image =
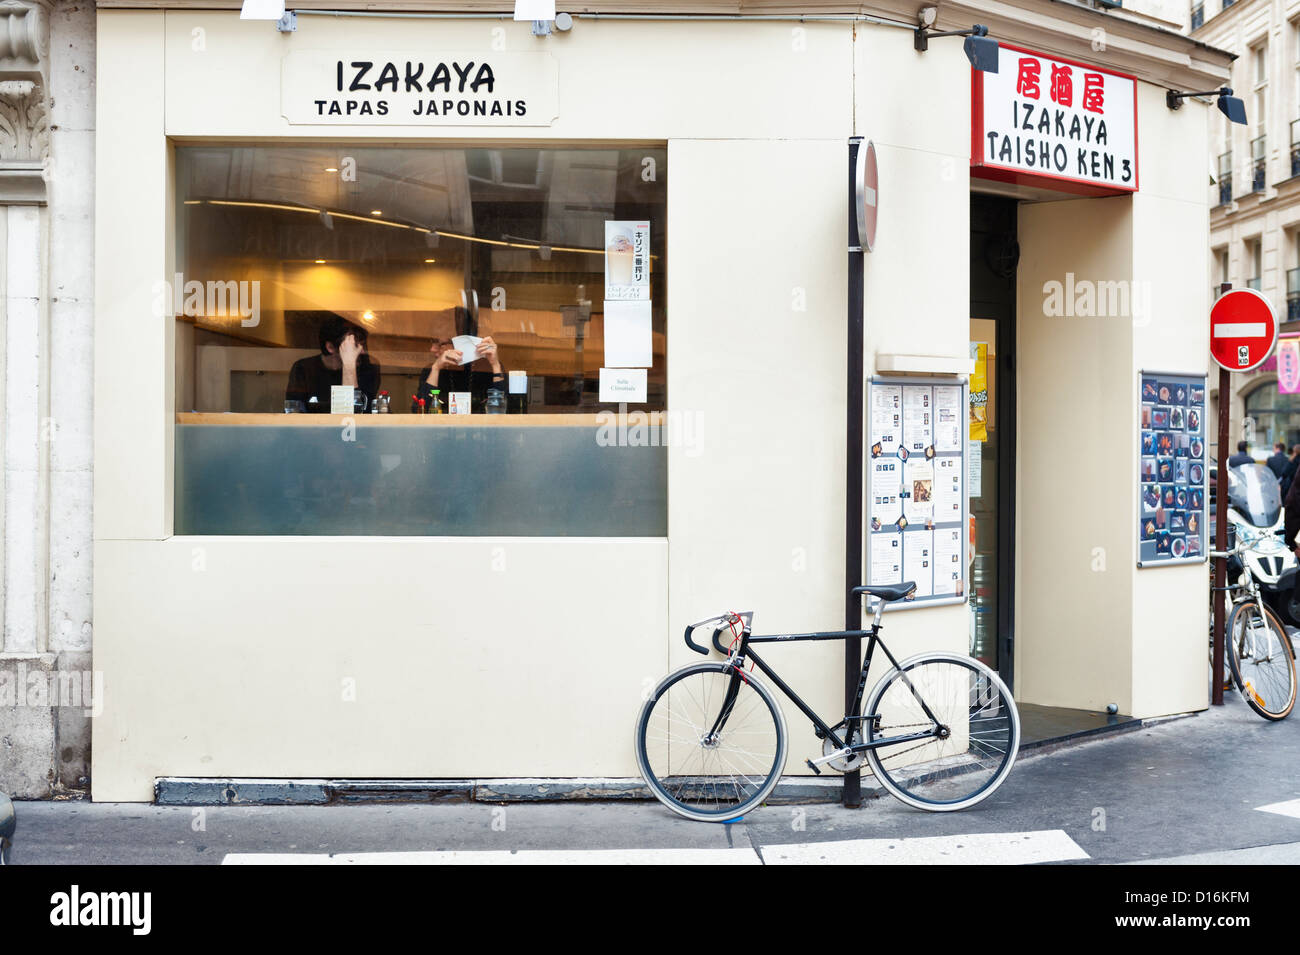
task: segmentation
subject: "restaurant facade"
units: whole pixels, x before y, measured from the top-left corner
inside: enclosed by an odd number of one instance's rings
[[[861,581],[925,580],[913,602],[886,617],[893,650],[970,652],[999,669],[1023,704],[1155,717],[1207,706],[1204,538],[1193,519],[1196,385],[1208,373],[1205,142],[1213,104],[1194,99],[1171,111],[1165,92],[1217,88],[1230,59],[1141,12],[1017,0],[939,3],[934,31],[985,25],[1000,45],[998,74],[974,72],[957,37],[916,49],[917,4],[587,4],[562,30],[444,4],[393,2],[378,10],[302,11],[284,28],[209,5],[99,3],[96,47],[94,406],[94,664],[105,690],[93,727],[92,797],[148,802],[159,778],[552,779],[636,777],[632,725],[645,692],[692,656],[680,639],[685,623],[728,609],[754,610],[756,632],[835,629],[844,623],[845,553],[861,552]],[[836,709],[844,693],[842,644],[776,648],[775,665],[818,711]],[[862,256],[862,407],[847,404],[851,257]],[[846,532],[847,430],[861,421],[861,529]],[[1144,493],[1185,493],[1179,527],[1145,521]],[[878,219],[872,250],[850,251],[846,238],[856,202]],[[879,178],[866,189],[849,154],[873,144]],[[1146,435],[1172,437],[1167,481],[1144,445]],[[814,753],[812,736],[794,733],[791,771]],[[307,367],[326,385],[294,390]]]

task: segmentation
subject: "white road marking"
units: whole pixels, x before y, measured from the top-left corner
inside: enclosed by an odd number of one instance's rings
[[[307,853],[230,853],[223,858],[224,865],[688,865],[899,864],[1029,864],[1090,858],[1062,829],[1024,832],[967,834],[937,837],[855,840],[763,846],[760,854],[752,848],[715,849],[509,850],[460,850],[323,854]]]
[[[1290,817],[1295,818],[1300,818],[1300,799],[1293,800],[1256,807],[1256,811],[1268,812]]]
[[[639,849],[605,850],[489,850],[483,851],[461,850],[395,852],[364,852],[339,854],[255,853],[231,853],[224,857],[222,865],[563,865],[567,864],[608,865],[760,865],[760,859],[751,848],[735,849]]]
[[[1024,832],[967,834],[949,836],[890,839],[872,839],[762,847],[764,861],[770,865],[810,864],[949,864],[953,865],[1026,864],[1085,859],[1090,857],[1062,829]]]

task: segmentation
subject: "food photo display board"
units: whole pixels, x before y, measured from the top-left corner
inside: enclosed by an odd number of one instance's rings
[[[965,602],[967,590],[967,530],[968,508],[965,467],[968,431],[968,384],[952,379],[870,379],[868,385],[866,584],[885,585],[915,581],[918,589],[910,599],[890,605],[890,609]]]
[[[1209,463],[1206,434],[1207,376],[1144,371],[1139,376],[1138,567],[1204,562],[1207,558],[1208,480]]]

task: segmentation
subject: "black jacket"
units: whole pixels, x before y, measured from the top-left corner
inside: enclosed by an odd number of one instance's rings
[[[1284,501],[1284,540],[1288,547],[1294,549],[1296,544],[1295,535],[1300,529],[1300,481],[1293,480]]]

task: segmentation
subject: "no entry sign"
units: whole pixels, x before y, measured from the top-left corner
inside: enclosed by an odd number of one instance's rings
[[[1272,352],[1276,344],[1278,332],[1278,323],[1271,304],[1262,294],[1252,289],[1234,289],[1221,296],[1213,305],[1210,315],[1210,346],[1212,357],[1224,370],[1238,372],[1250,371],[1264,362]]]

